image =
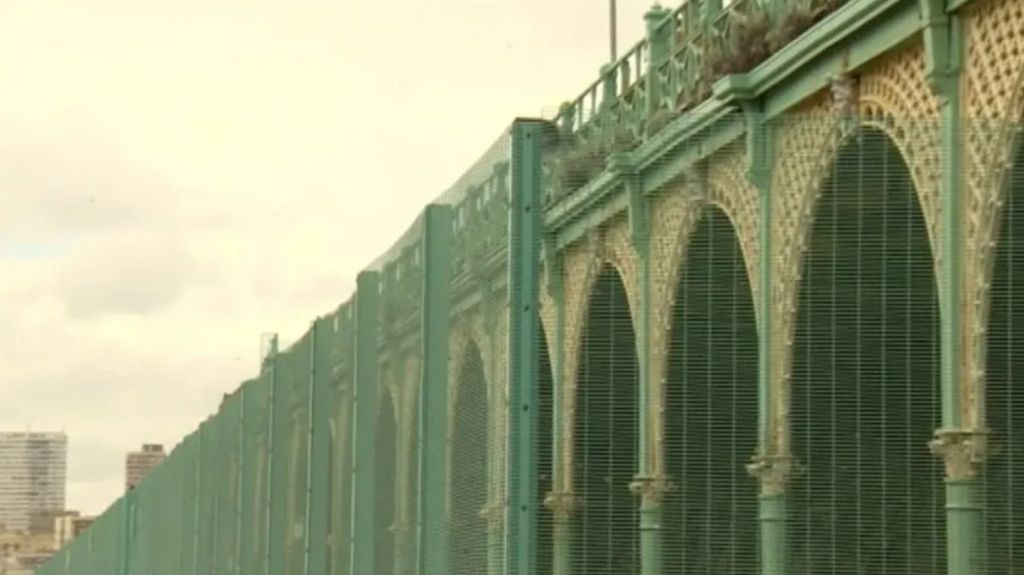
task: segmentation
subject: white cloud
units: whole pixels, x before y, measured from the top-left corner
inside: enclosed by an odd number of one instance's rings
[[[606,8],[585,0],[452,0],[439,5],[418,1],[236,0],[36,0],[0,3],[0,131],[0,317],[1,427],[64,428],[70,437],[70,504],[91,513],[103,510],[122,488],[123,454],[146,441],[173,444],[216,407],[222,393],[256,372],[260,335],[272,330],[293,341],[316,314],[331,310],[349,295],[357,272],[391,244],[426,204],[457,178],[516,116],[536,115],[573,96],[594,78],[606,51]],[[639,38],[646,1],[620,0],[622,45]]]

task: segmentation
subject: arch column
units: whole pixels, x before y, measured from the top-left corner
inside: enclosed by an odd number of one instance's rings
[[[920,0],[923,14],[928,25],[923,31],[925,47],[925,79],[939,102],[942,161],[939,189],[941,207],[939,275],[941,326],[942,429],[938,429],[930,449],[945,462],[947,533],[947,569],[949,575],[981,575],[986,571],[985,560],[986,550],[984,530],[985,500],[979,469],[984,460],[987,434],[982,419],[984,396],[978,389],[981,378],[977,376],[978,365],[971,373],[967,359],[975,354],[964,346],[985,346],[983,338],[966,337],[970,306],[964,297],[964,269],[961,254],[965,245],[962,230],[965,211],[961,201],[965,191],[961,159],[963,132],[961,80],[963,67],[963,30],[959,16],[947,14],[941,0]]]
[[[544,506],[552,512],[551,536],[552,560],[549,571],[554,575],[568,575],[570,568],[569,516],[572,506],[571,490],[563,490],[561,486],[566,485],[566,467],[563,463],[565,434],[563,430],[566,419],[564,395],[565,391],[565,331],[566,308],[564,284],[564,256],[555,248],[551,237],[547,235],[542,242],[544,253],[544,281],[543,288],[554,324],[545,330],[549,340],[548,347],[551,366],[551,451],[551,481],[552,491],[542,494]]]
[[[773,273],[773,232],[776,222],[773,216],[773,177],[776,157],[773,126],[764,120],[758,103],[738,93],[746,127],[745,136],[746,176],[759,193],[758,212],[758,269],[755,307],[758,324],[758,408],[759,447],[746,469],[760,484],[758,520],[761,555],[761,572],[765,575],[786,575],[788,571],[787,513],[787,488],[796,466],[788,441],[788,400],[787,385],[776,366],[789,365],[791,345],[779,345],[789,340],[784,327],[792,322],[784,322],[778,326],[773,320],[774,313],[795,314],[795,309],[775,309],[775,285],[778,280]]]
[[[572,572],[571,561],[572,535],[572,518],[577,506],[575,495],[570,488],[551,492],[545,497],[544,504],[552,513],[553,560],[552,573],[556,575],[567,575]],[[571,486],[571,476],[568,480]]]
[[[628,196],[629,247],[636,262],[638,286],[634,320],[635,345],[638,362],[639,425],[638,442],[638,470],[629,490],[640,498],[640,565],[642,575],[660,575],[662,571],[662,505],[668,482],[660,465],[660,427],[659,418],[651,416],[662,408],[660,394],[654,389],[650,375],[650,319],[651,314],[650,223],[649,205],[628,155],[616,154],[609,159],[609,169],[624,180],[625,191]],[[648,19],[662,17],[655,8],[649,15]]]

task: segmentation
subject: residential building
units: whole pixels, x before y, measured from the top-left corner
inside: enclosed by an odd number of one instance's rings
[[[129,453],[126,458],[126,491],[134,489],[145,477],[151,471],[162,463],[165,459],[166,455],[161,444],[143,444],[141,451]]]

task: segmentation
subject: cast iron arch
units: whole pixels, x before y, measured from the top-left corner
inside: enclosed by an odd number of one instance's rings
[[[879,572],[904,574],[945,572],[945,518],[941,462],[929,452],[928,444],[941,422],[939,346],[939,311],[933,258],[925,219],[906,163],[891,139],[881,131],[866,128],[842,145],[824,183],[803,260],[793,349],[791,422],[793,453],[802,469],[790,485],[792,573],[830,572],[839,575]]]
[[[703,207],[700,218],[686,245],[676,290],[665,392],[665,470],[673,488],[666,496],[663,523],[665,530],[664,565],[681,565],[681,573],[724,573],[748,575],[759,573],[757,508],[758,484],[745,468],[758,446],[758,333],[753,299],[743,253],[734,227],[723,209],[711,205]]]

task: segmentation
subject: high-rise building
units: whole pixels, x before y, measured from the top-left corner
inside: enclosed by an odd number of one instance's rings
[[[65,508],[67,471],[67,436],[63,433],[39,432],[0,432],[0,528],[15,531],[27,531],[32,527],[34,518],[46,513],[60,511]]]
[[[126,460],[126,490],[132,490],[142,481],[147,474],[163,462],[166,457],[162,445],[158,444],[144,444],[141,451],[133,452],[128,454]]]

